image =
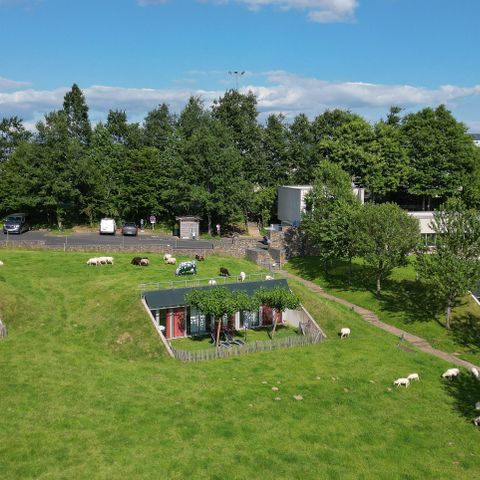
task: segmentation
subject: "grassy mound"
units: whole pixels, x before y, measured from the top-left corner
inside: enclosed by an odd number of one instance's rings
[[[87,254],[0,250],[5,265],[0,271],[0,312],[9,329],[8,339],[0,341],[0,462],[2,479],[100,478],[291,479],[396,479],[472,479],[480,476],[479,432],[470,422],[474,412],[470,400],[480,392],[466,375],[461,382],[446,384],[438,377],[447,365],[434,357],[397,348],[398,339],[368,325],[349,310],[316,297],[303,286],[292,283],[292,287],[329,336],[322,344],[195,364],[182,364],[165,356],[154,331],[140,305],[137,284],[171,278],[173,267],[164,266],[158,256],[150,255],[153,265],[145,270],[128,265],[131,255],[115,255],[115,266],[86,267]],[[212,257],[201,265],[201,276],[214,276],[221,264],[232,272],[256,270],[256,266],[246,261]],[[413,372],[420,373],[421,381],[406,389],[393,389],[392,380]],[[349,340],[339,340],[335,334],[341,326],[349,326],[353,331]]]

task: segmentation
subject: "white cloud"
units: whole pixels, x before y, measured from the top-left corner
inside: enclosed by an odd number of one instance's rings
[[[263,117],[271,113],[284,113],[289,119],[300,113],[305,113],[312,118],[327,109],[340,108],[353,110],[372,120],[377,120],[380,116],[385,115],[391,105],[399,105],[409,110],[413,110],[444,103],[455,112],[455,109],[480,103],[480,85],[466,87],[447,85],[436,88],[430,88],[408,85],[392,85],[357,82],[327,81],[310,77],[305,77],[282,71],[276,71],[253,75],[251,71],[250,85],[242,85],[241,92],[251,91],[257,96],[259,109]],[[166,102],[174,112],[180,112],[191,95],[201,96],[207,106],[225,93],[222,87],[210,89],[181,88],[161,89],[139,88],[127,88],[111,86],[92,86],[83,90],[90,109],[92,119],[96,121],[105,119],[109,109],[125,109],[131,121],[141,121],[147,113],[161,103]],[[28,123],[41,118],[45,113],[62,107],[63,98],[69,88],[63,87],[51,90],[24,89],[11,92],[0,92],[0,111],[2,116],[18,115]],[[468,125],[480,125],[475,109],[470,109]],[[216,84],[221,84],[217,77]],[[457,114],[457,118],[463,119]]]
[[[211,3],[219,5],[230,3],[237,3],[245,5],[250,10],[257,11],[264,7],[272,6],[284,10],[298,10],[306,12],[308,18],[314,22],[322,23],[345,22],[353,19],[355,11],[359,4],[359,0],[196,0],[202,3]],[[137,4],[141,6],[148,6],[165,4],[168,0],[137,0]]]
[[[9,89],[23,87],[31,85],[31,83],[30,82],[18,81],[9,79],[2,77],[0,77],[0,89]]]

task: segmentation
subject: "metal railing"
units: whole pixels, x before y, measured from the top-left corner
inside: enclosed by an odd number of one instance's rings
[[[217,286],[240,283],[242,283],[241,276],[232,276],[228,277],[218,276],[217,277],[201,278],[197,278],[193,277],[176,280],[156,282],[148,282],[140,284],[138,288],[142,294],[147,291],[169,289],[177,288],[194,287],[209,286],[211,281],[215,280]],[[254,273],[246,274],[244,282],[264,281],[262,280],[283,278],[284,277],[274,272],[266,272],[262,273]]]

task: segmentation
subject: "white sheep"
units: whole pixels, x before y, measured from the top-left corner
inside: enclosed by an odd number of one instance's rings
[[[163,257],[163,260],[166,261],[170,258],[172,257],[172,255],[168,253],[165,253]]]
[[[176,258],[170,256],[170,257],[166,259],[165,263],[169,265],[175,265],[176,263]]]
[[[456,377],[460,374],[460,370],[457,368],[452,368],[450,369],[449,369],[445,372],[442,374],[442,378],[447,379],[451,379]]]
[[[472,367],[471,370],[472,375],[476,378],[479,379],[480,379],[480,374],[477,368],[476,367]]]
[[[420,379],[419,380],[419,375],[416,373],[411,373],[413,374],[409,374],[407,378],[410,381],[414,380],[419,381]]]
[[[101,256],[103,257],[98,257],[98,261],[102,264],[113,264],[113,257]]]
[[[407,389],[411,381],[407,378],[398,378],[393,383],[395,387],[405,386]]]
[[[217,281],[213,279],[209,280],[208,284],[209,286],[213,286],[217,285]]]
[[[100,262],[98,258],[91,258],[87,261],[87,265],[93,266],[92,265],[98,266],[100,263]]]
[[[244,280],[245,282],[246,276],[245,272],[241,271],[239,276],[240,278],[240,280],[243,284]]]
[[[140,266],[149,266],[150,262],[148,258],[142,258],[140,261]]]
[[[480,416],[478,418],[477,416],[474,420],[473,418],[473,422],[476,426],[480,426]]]
[[[272,276],[268,275],[266,275],[265,280],[273,280],[274,278]]]
[[[348,338],[351,332],[350,328],[344,327],[345,328],[341,328],[340,334],[340,338]]]

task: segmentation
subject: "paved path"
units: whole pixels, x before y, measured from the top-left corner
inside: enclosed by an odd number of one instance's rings
[[[282,271],[282,274],[298,281],[307,286],[308,288],[322,297],[343,305],[349,308],[360,315],[367,322],[383,330],[399,337],[415,346],[420,350],[435,356],[453,364],[469,369],[473,367],[480,369],[480,367],[469,362],[458,358],[454,355],[437,349],[433,347],[424,339],[409,333],[394,326],[382,322],[374,312],[332,295],[326,292],[319,286],[312,282],[285,271]]]

